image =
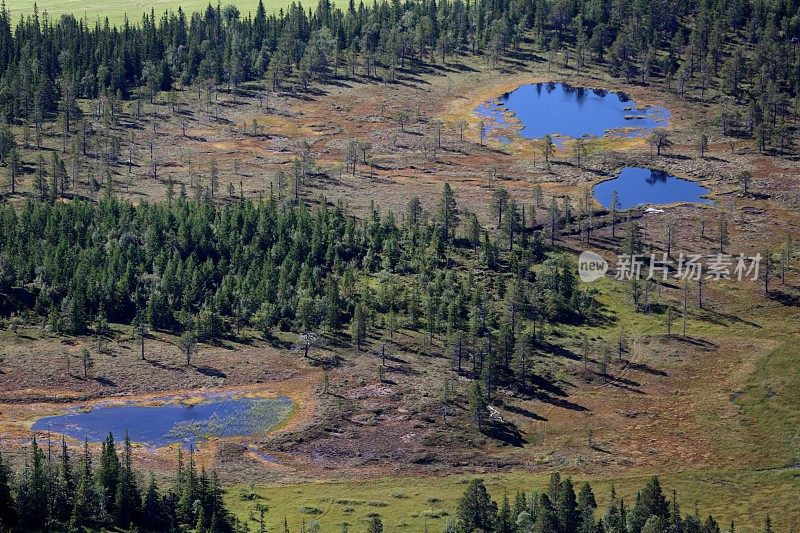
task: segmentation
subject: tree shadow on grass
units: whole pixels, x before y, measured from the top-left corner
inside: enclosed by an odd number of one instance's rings
[[[545,377],[538,375],[529,376],[530,386],[526,391],[531,395],[539,394],[543,392],[549,394],[561,397],[566,397],[567,393],[564,389]]]
[[[532,419],[539,421],[547,421],[547,418],[527,409],[526,408],[511,404],[504,404],[504,408],[509,411],[516,414]]]
[[[309,357],[310,359],[309,364],[314,367],[321,367],[327,369],[340,367],[345,360],[337,353],[332,353],[328,355],[314,357],[310,355]]]
[[[612,453],[611,451],[607,449],[602,447],[598,444],[591,444],[590,447],[593,450],[607,455]]]
[[[94,381],[108,387],[116,387],[117,385],[114,381],[109,378],[103,377],[96,377],[91,379],[95,380]]]
[[[145,361],[154,367],[159,369],[171,371],[179,371],[182,370],[178,367],[167,365],[158,361],[145,358]]]
[[[552,396],[541,392],[534,394],[534,397],[540,401],[558,407],[575,411],[582,412],[589,411],[586,407],[571,401],[564,398]]]
[[[653,375],[665,377],[668,375],[665,371],[657,369],[646,364],[642,362],[628,362],[627,364],[628,368]]]
[[[640,388],[640,383],[634,380],[629,379],[622,376],[615,376],[611,374],[607,374],[604,376],[598,375],[599,379],[604,379],[606,384],[637,394],[645,394]]]
[[[737,323],[750,326],[761,329],[761,325],[752,321],[744,319],[738,316],[704,308],[707,314],[701,318],[707,320],[714,324],[726,325],[729,323]]]
[[[226,373],[221,370],[210,367],[204,366],[199,366],[195,369],[200,373],[209,377],[221,378],[225,378],[227,377]]]
[[[718,346],[716,343],[709,341],[705,339],[688,336],[678,335],[673,335],[673,338],[680,342],[692,345],[709,351],[718,348]]]
[[[784,291],[778,290],[771,290],[769,293],[769,299],[776,302],[780,303],[785,306],[796,307],[800,307],[800,296],[796,294],[792,294]]]
[[[581,412],[589,410],[585,407],[567,399],[568,395],[564,389],[551,381],[541,376],[533,376],[530,378],[531,386],[528,392],[528,396],[544,403],[563,408]]]
[[[507,422],[493,421],[483,430],[484,434],[494,439],[515,447],[523,447],[525,442],[519,429],[513,424]]]

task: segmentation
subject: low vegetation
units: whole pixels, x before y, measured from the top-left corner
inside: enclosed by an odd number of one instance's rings
[[[123,450],[118,454],[111,434],[104,440],[99,466],[95,469],[87,446],[77,469],[64,441],[58,459],[51,459],[33,440],[30,461],[12,482],[12,473],[0,457],[0,526],[5,530],[33,531],[59,529],[78,531],[106,526],[140,531],[248,531],[252,521],[259,532],[282,526],[285,532],[298,526],[284,516],[281,524],[275,524],[275,512],[270,513],[270,503],[254,491],[243,491],[238,493],[240,500],[252,502],[247,518],[242,521],[230,514],[223,500],[223,491],[215,474],[208,475],[204,469],[197,471],[192,452],[186,465],[180,448],[173,487],[162,493],[151,474],[146,488],[133,468],[130,440],[125,439]],[[662,533],[680,531],[688,533],[718,533],[724,530],[712,515],[702,518],[696,505],[693,513],[683,513],[674,490],[670,500],[665,495],[658,477],[651,477],[631,502],[618,495],[612,483],[606,506],[600,510],[591,485],[586,481],[576,488],[571,478],[553,473],[544,491],[518,491],[512,499],[505,493],[500,504],[493,500],[482,479],[469,479],[452,515],[444,510],[429,509],[422,513],[424,518],[441,522],[444,533],[469,533],[477,531],[503,533],[563,532],[568,533]],[[344,532],[360,527],[371,533],[384,531],[383,519],[380,512],[369,512],[360,518],[353,515],[354,507],[390,507],[386,502],[339,499],[331,503],[351,506],[344,509],[349,518],[336,525]],[[321,522],[313,517],[324,513],[323,509],[308,504],[298,507],[303,532],[322,532]],[[763,529],[765,533],[773,533],[771,518],[766,514]],[[427,504],[441,504],[440,500],[430,497]],[[726,532],[736,531],[732,521]],[[268,517],[274,527],[268,528]]]
[[[0,7],[0,379],[0,532],[59,530],[202,531],[362,531],[699,533],[792,530],[796,527],[800,436],[797,431],[800,376],[796,370],[800,289],[797,283],[797,121],[800,114],[800,12],[796,3],[728,0],[464,2],[457,0],[275,6],[269,3],[142,9],[111,3],[108,25],[72,14],[44,16],[66,4],[51,0],[19,18],[19,0]],[[225,387],[235,392],[289,389],[297,415],[272,435],[212,440],[197,454],[174,458],[131,444],[62,442],[60,455],[31,436],[32,419],[107,398]],[[474,114],[475,107],[525,83],[558,82],[627,94],[643,105],[668,104],[672,123],[645,138],[523,139],[509,116],[507,145]],[[586,248],[610,258],[618,254],[761,253],[764,265],[758,284],[676,279],[577,281],[573,257]],[[592,184],[629,165],[650,166],[703,182],[716,206],[671,206],[662,211],[604,209],[592,199]]]

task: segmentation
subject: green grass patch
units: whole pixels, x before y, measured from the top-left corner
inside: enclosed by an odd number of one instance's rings
[[[72,14],[79,18],[85,18],[91,22],[108,18],[110,22],[118,24],[122,23],[126,15],[132,22],[139,22],[144,13],[150,13],[151,7],[155,12],[157,16],[168,10],[175,11],[180,7],[188,14],[198,11],[204,11],[209,4],[209,0],[109,0],[94,2],[82,2],[75,0],[37,0],[38,9],[40,14],[46,11],[53,17],[58,17],[64,14]],[[34,3],[30,0],[6,0],[6,5],[12,16],[12,20],[18,20],[19,16],[32,14]],[[221,6],[230,5],[235,5],[245,17],[249,13],[255,14],[258,4],[258,0],[231,0],[221,2]],[[275,12],[288,6],[290,2],[286,0],[264,0],[265,9],[268,13]],[[302,2],[305,8],[316,6],[316,2]],[[216,8],[217,2],[210,2]]]
[[[337,531],[343,522],[352,522],[372,513],[358,512],[358,519],[334,502],[344,500],[368,502],[375,498],[389,498],[400,490],[409,497],[395,500],[379,512],[384,524],[403,524],[412,531],[422,531],[426,523],[431,531],[437,531],[449,519],[454,519],[458,501],[470,476],[412,477],[256,487],[255,491],[270,500],[270,508],[265,518],[270,527],[282,526],[285,516],[292,528],[298,527],[309,515],[298,511],[297,500],[305,502],[303,509],[310,506],[321,511],[313,516],[320,522],[323,531]],[[766,512],[771,513],[777,531],[788,530],[793,519],[800,518],[800,501],[795,497],[800,491],[800,471],[793,469],[760,471],[707,471],[666,474],[661,476],[665,492],[669,494],[675,489],[684,514],[693,513],[696,504],[703,517],[712,512],[726,527],[733,519],[740,531],[760,531]],[[482,476],[494,498],[500,501],[505,493],[512,498],[516,492],[546,489],[548,474],[513,473]],[[633,502],[636,493],[644,484],[648,476],[640,475],[613,479],[574,477],[576,484],[586,480],[591,482],[599,505],[598,514],[605,512],[612,482],[627,502]],[[236,490],[231,490],[227,499],[231,509],[242,519],[246,519],[252,503],[235,498]],[[435,499],[439,502],[433,508],[428,502]]]
[[[387,502],[378,500],[373,500],[372,501],[368,501],[365,503],[369,506],[376,507],[388,507],[389,505]]]
[[[794,468],[800,466],[800,364],[800,351],[797,338],[784,344],[773,350],[758,363],[756,370],[750,377],[746,389],[740,394],[734,396],[734,400],[740,407],[745,418],[748,429],[754,433],[751,442],[775,463]]]

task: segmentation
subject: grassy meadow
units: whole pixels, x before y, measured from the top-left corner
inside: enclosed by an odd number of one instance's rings
[[[448,518],[453,518],[459,499],[470,476],[449,476],[425,478],[412,477],[371,480],[367,483],[360,481],[330,482],[264,487],[241,486],[230,488],[227,495],[228,506],[241,520],[248,519],[251,530],[257,530],[259,505],[267,509],[264,516],[268,531],[281,531],[285,517],[293,531],[303,522],[319,521],[323,531],[338,531],[344,521],[354,530],[360,531],[366,520],[376,513],[380,516],[387,531],[424,531],[426,524],[431,532],[441,531]],[[789,469],[747,472],[719,471],[677,473],[661,476],[662,485],[669,498],[675,489],[683,514],[692,514],[696,507],[703,519],[710,513],[726,527],[734,520],[737,531],[758,531],[763,528],[764,512],[771,512],[776,531],[788,531],[793,525],[790,518],[800,512],[800,503],[795,496],[800,490],[800,473]],[[546,491],[548,475],[523,473],[495,474],[488,473],[482,476],[494,499],[501,503],[505,493],[512,503],[516,491]],[[611,479],[594,479],[575,476],[576,491],[584,480],[591,482],[598,504],[597,515],[602,516],[609,502],[612,483],[628,507],[634,503],[636,493],[646,482],[646,475]]]
[[[209,4],[216,5],[216,2],[210,2],[206,0],[103,0],[88,3],[77,0],[38,0],[36,4],[40,13],[46,12],[51,16],[58,16],[71,13],[80,18],[85,18],[91,22],[108,18],[111,23],[119,23],[123,21],[126,15],[130,20],[135,21],[139,20],[142,14],[152,9],[158,14],[171,10],[176,10],[180,7],[187,13],[204,10]],[[6,0],[6,6],[15,19],[22,15],[33,14],[34,2],[27,0]],[[224,5],[233,4],[237,6],[243,15],[255,12],[259,0],[231,0],[220,3]],[[289,5],[289,0],[263,0],[267,12],[276,12],[283,7]],[[310,1],[302,3],[311,5]]]

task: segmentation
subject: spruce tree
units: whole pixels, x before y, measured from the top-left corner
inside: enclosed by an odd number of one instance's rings
[[[89,451],[88,441],[84,441],[83,457],[81,467],[81,474],[78,481],[74,502],[73,511],[70,520],[70,525],[72,529],[89,526],[95,523],[101,516],[105,515],[104,503],[102,497],[97,491],[93,477],[91,455]]]
[[[457,509],[458,528],[460,532],[466,533],[478,530],[487,531],[493,531],[497,523],[497,505],[491,498],[482,480],[480,479],[472,479],[468,484],[466,489],[459,502]]]
[[[589,483],[585,482],[581,486],[577,501],[578,526],[576,530],[580,533],[594,533],[597,526],[595,521],[594,512],[597,506],[593,491]]]
[[[534,531],[537,533],[560,533],[558,517],[551,500],[546,493],[539,494],[539,499],[535,507],[534,523],[535,523]]]
[[[358,350],[361,350],[366,337],[366,320],[363,305],[359,303],[355,305],[355,309],[351,323],[351,338]]]
[[[580,517],[578,513],[577,503],[573,485],[570,478],[565,478],[560,485],[560,491],[556,506],[556,513],[562,531],[572,532],[576,531],[579,524]]]
[[[113,434],[109,433],[101,445],[100,463],[97,475],[97,480],[101,490],[104,495],[104,511],[114,517],[115,507],[115,499],[117,495],[117,489],[120,478],[120,465]]]
[[[141,501],[140,496],[132,466],[132,452],[130,438],[126,432],[124,443],[122,464],[118,465],[118,478],[116,484],[116,490],[114,504],[114,516],[116,524],[122,528],[126,528],[139,520]]]
[[[443,241],[449,241],[454,235],[459,219],[458,210],[455,195],[449,183],[444,183],[437,208],[436,220],[441,232],[441,237]]]
[[[663,521],[668,520],[669,516],[669,505],[665,497],[661,488],[660,482],[657,476],[652,476],[641,491],[641,498],[642,504],[648,517],[654,515],[660,517]]]
[[[470,416],[480,431],[483,430],[486,425],[488,416],[488,412],[486,400],[481,385],[477,381],[473,381],[469,386],[468,397],[468,409]]]
[[[510,504],[507,494],[504,494],[502,505],[498,514],[497,526],[496,529],[497,533],[514,533],[514,527]]]
[[[10,531],[14,529],[17,523],[17,517],[15,503],[12,496],[11,487],[11,475],[9,469],[3,460],[2,453],[0,453],[0,530],[6,530]]]

